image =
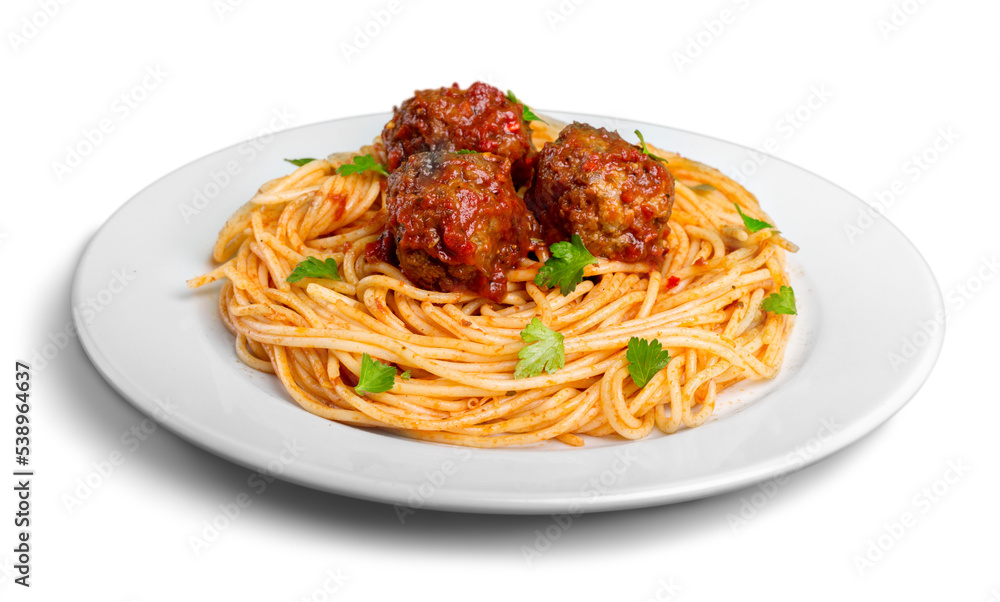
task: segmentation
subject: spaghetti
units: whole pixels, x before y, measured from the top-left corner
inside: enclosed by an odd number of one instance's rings
[[[676,197],[669,223],[668,251],[660,268],[603,259],[585,269],[585,280],[564,297],[558,287],[545,291],[533,282],[547,251],[537,252],[539,261],[524,258],[508,275],[507,295],[499,303],[464,292],[436,292],[417,288],[394,266],[365,256],[365,248],[384,228],[382,176],[370,171],[342,176],[335,169],[358,155],[369,154],[385,164],[386,149],[379,138],[370,146],[306,163],[290,174],[268,182],[225,223],[212,254],[219,267],[187,283],[192,288],[223,279],[218,306],[226,326],[235,336],[236,353],[247,366],[276,374],[291,397],[306,410],[328,420],[365,427],[379,427],[416,439],[476,447],[499,447],[555,439],[573,446],[584,445],[583,435],[645,438],[655,427],[666,434],[703,424],[711,415],[719,392],[741,381],[773,378],[779,369],[795,316],[762,310],[762,300],[788,283],[784,252],[797,250],[772,227],[751,233],[742,223],[734,202],[748,215],[768,219],[752,194],[714,168],[653,147],[675,179]],[[535,317],[564,336],[566,365],[555,373],[514,379],[523,328]],[[630,338],[657,339],[670,354],[670,362],[640,389],[629,377],[626,349]],[[411,373],[386,392],[359,395],[354,391],[363,354]],[[310,278],[294,283],[286,281],[295,266],[310,257],[335,259],[341,270],[342,281]],[[534,140],[539,146],[556,138],[559,128],[535,123]]]

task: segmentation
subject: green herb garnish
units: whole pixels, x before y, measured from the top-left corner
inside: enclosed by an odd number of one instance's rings
[[[338,167],[336,171],[337,175],[348,175],[370,171],[386,176],[390,175],[385,166],[376,162],[372,155],[367,154],[353,157],[353,164],[344,164]]]
[[[735,207],[745,226],[749,232],[753,233],[766,228],[773,228],[774,226],[764,221],[750,217],[743,213],[740,207],[737,203],[734,203]]]
[[[585,266],[597,263],[597,259],[586,249],[579,235],[573,234],[570,242],[564,241],[555,243],[550,246],[551,256],[539,270],[534,280],[536,285],[549,288],[558,284],[562,295],[569,295],[582,280]]]
[[[306,278],[320,278],[340,281],[342,279],[338,271],[338,267],[334,258],[327,258],[325,262],[313,257],[309,257],[297,265],[286,279],[287,282],[294,283]]]
[[[763,300],[760,307],[765,311],[769,311],[778,314],[785,314],[796,315],[797,311],[793,289],[788,286],[781,286],[778,293],[773,293]]]
[[[643,153],[652,158],[656,160],[665,163],[669,163],[666,159],[656,155],[650,152],[644,140],[644,138],[640,131],[636,128],[635,133],[639,139],[641,144],[641,149]]]
[[[520,101],[512,91],[508,89],[507,94],[507,99],[514,103],[521,104],[522,108],[523,119],[528,122],[533,121],[541,121],[547,124],[547,122],[535,115],[527,105]]]
[[[519,361],[516,366],[514,374],[514,379],[528,378],[538,376],[544,368],[546,373],[552,374],[565,366],[564,335],[545,326],[536,316],[520,333],[521,339],[530,344],[523,347],[518,354]]]
[[[651,378],[667,365],[671,359],[668,351],[664,350],[657,339],[648,340],[632,337],[628,342],[628,347],[625,358],[629,361],[628,369],[634,383],[641,388],[645,386]]]
[[[366,392],[377,393],[382,393],[389,390],[394,386],[395,380],[395,376],[397,371],[395,367],[386,365],[378,361],[373,359],[366,352],[362,356],[358,385],[355,388],[356,394],[361,395]]]

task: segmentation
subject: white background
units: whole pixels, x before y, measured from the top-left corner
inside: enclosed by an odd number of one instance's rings
[[[548,599],[619,600],[849,599],[1000,600],[1000,440],[996,435],[1000,412],[995,385],[1000,291],[996,277],[998,197],[995,181],[1000,98],[996,3],[983,1],[849,0],[834,3],[787,0],[716,0],[712,2],[442,2],[401,0],[394,15],[387,0],[345,2],[183,1],[166,3],[9,0],[2,8],[3,195],[0,228],[2,358],[11,384],[15,359],[29,360],[50,342],[65,347],[34,376],[32,588],[13,584],[14,497],[6,468],[0,498],[0,598],[133,600],[230,599],[301,600]],[[675,506],[579,517],[540,558],[528,563],[521,552],[553,518],[464,515],[422,511],[401,525],[391,507],[328,495],[276,481],[199,556],[187,541],[243,489],[250,473],[158,429],[133,452],[121,438],[145,419],[102,380],[65,328],[70,319],[69,284],[80,251],[106,218],[146,184],[194,158],[261,133],[277,111],[292,115],[289,126],[387,110],[417,89],[477,80],[512,89],[532,106],[637,119],[703,133],[755,147],[774,137],[781,157],[822,175],[872,203],[896,182],[901,193],[881,203],[885,213],[919,247],[939,279],[949,312],[946,343],[935,371],[909,406],[866,439],[766,492],[757,487]],[[81,504],[68,509],[64,498],[116,451],[126,458]],[[12,465],[13,403],[0,409],[0,466]],[[71,146],[86,156],[67,173],[61,169]],[[86,134],[104,121],[106,132],[88,149]],[[891,527],[908,511],[916,516],[908,527]],[[912,157],[927,154],[926,168],[917,168]]]

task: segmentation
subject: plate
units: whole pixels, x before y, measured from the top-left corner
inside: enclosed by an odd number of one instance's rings
[[[738,171],[786,236],[802,247],[788,262],[800,313],[781,374],[773,381],[738,386],[723,395],[715,418],[697,428],[635,441],[590,441],[581,449],[554,442],[506,449],[469,449],[417,441],[329,422],[298,408],[271,374],[259,373],[241,364],[217,312],[218,284],[190,292],[184,281],[211,268],[210,249],[223,222],[265,182],[290,171],[284,159],[358,148],[378,135],[390,114],[369,115],[303,126],[234,145],[181,167],[139,192],[103,225],[81,256],[71,292],[76,325],[84,348],[99,371],[129,402],[183,438],[243,466],[320,490],[399,505],[400,513],[421,507],[474,512],[517,513],[577,513],[631,508],[676,502],[732,490],[806,466],[860,439],[898,411],[917,391],[931,371],[943,341],[943,299],[930,269],[911,243],[886,220],[844,189],[789,163],[728,142],[668,127],[594,116],[547,111],[556,119],[585,121],[627,133],[639,128],[650,143],[717,167],[733,177]]]

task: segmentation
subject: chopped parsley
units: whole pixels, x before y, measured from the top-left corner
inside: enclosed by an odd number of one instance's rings
[[[667,366],[671,358],[668,351],[664,350],[657,339],[648,340],[632,337],[628,342],[628,347],[625,358],[629,361],[628,369],[634,383],[642,389],[660,370]]]
[[[386,176],[390,175],[385,166],[376,162],[372,155],[367,154],[353,157],[353,164],[344,164],[338,167],[336,171],[337,175],[348,175],[370,171]]]
[[[520,333],[521,338],[528,344],[521,349],[518,354],[519,361],[516,366],[514,374],[514,379],[528,378],[538,376],[544,370],[547,374],[552,374],[565,366],[564,335],[545,326],[536,316]]]
[[[665,163],[669,163],[666,159],[656,155],[650,152],[644,140],[644,138],[640,131],[636,128],[635,133],[639,139],[641,144],[641,149],[643,153],[652,158],[656,160]]]
[[[526,121],[541,121],[547,124],[547,122],[535,115],[527,105],[520,101],[512,91],[508,89],[507,94],[507,99],[514,103],[521,104],[522,108],[523,119]]]
[[[551,256],[539,270],[534,280],[536,285],[548,288],[558,285],[562,295],[569,295],[582,280],[585,266],[597,263],[597,259],[586,249],[579,235],[573,234],[570,242],[564,241],[555,243],[550,246]]]
[[[342,281],[335,258],[327,258],[325,262],[313,257],[309,257],[297,265],[286,279],[287,282],[294,283],[306,278],[321,278]]]
[[[394,386],[395,376],[397,371],[395,367],[386,365],[372,358],[366,352],[362,356],[358,385],[354,388],[357,394],[362,396],[365,392],[378,393],[382,393],[388,391]]]
[[[773,293],[763,300],[760,307],[765,311],[769,311],[778,314],[797,314],[797,311],[793,289],[788,286],[781,286],[778,293]]]
[[[749,232],[753,233],[766,228],[773,228],[774,226],[764,221],[750,217],[743,213],[740,207],[737,203],[734,203],[735,207],[745,226]]]
[[[287,159],[286,157],[285,161],[297,166],[303,166],[317,159],[311,158]]]

